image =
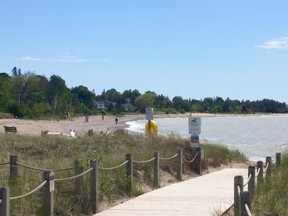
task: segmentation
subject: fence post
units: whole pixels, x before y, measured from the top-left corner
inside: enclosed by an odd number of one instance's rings
[[[10,192],[8,187],[1,187],[0,190],[0,199],[2,200],[0,204],[0,215],[3,216],[9,216],[10,208]]]
[[[246,209],[245,205],[247,204],[250,211],[251,211],[251,196],[250,192],[246,191],[245,191],[241,193],[241,216],[249,216],[249,214],[247,210]]]
[[[257,177],[257,181],[259,182],[263,181],[263,161],[257,161],[257,173],[259,168],[260,169]]]
[[[281,163],[281,153],[276,153],[276,166],[279,166]]]
[[[180,181],[182,180],[182,173],[183,169],[182,171],[183,167],[182,169],[183,154],[183,150],[184,149],[180,148],[178,154],[178,163],[177,176],[177,180]]]
[[[75,190],[76,194],[81,194],[79,193],[83,192],[84,186],[84,181],[83,176],[81,176],[75,179]],[[78,175],[84,172],[84,167],[82,166],[80,166],[80,164],[79,160],[75,160],[75,165],[74,172],[75,170],[75,175]]]
[[[44,171],[43,176],[44,182],[45,180],[47,181],[44,187],[43,202],[43,212],[45,216],[53,216],[54,214],[54,199],[55,181],[55,177],[53,172],[51,171]]]
[[[17,165],[18,160],[18,156],[16,155],[10,155],[10,180],[15,180],[17,179],[18,171],[18,163]]]
[[[126,172],[127,182],[127,186],[126,188],[127,192],[131,193],[133,189],[133,155],[131,154],[126,154],[126,162],[128,159],[128,162],[126,164]]]
[[[249,166],[248,169],[248,178],[251,175],[250,181],[248,183],[248,190],[250,193],[252,197],[253,197],[255,189],[255,167],[253,166]]]
[[[192,152],[196,151],[195,152],[195,154],[198,154],[195,160],[195,161],[194,165],[195,163],[196,172],[200,175],[202,175],[202,160],[204,157],[204,149],[203,149],[200,147],[195,147]]]
[[[91,160],[90,163],[90,168],[93,168],[90,173],[90,199],[91,209],[93,214],[96,214],[98,210],[98,192],[99,194],[98,185],[98,164],[97,160]]]
[[[242,191],[243,193],[243,188],[244,180],[243,176],[235,176],[234,179],[234,216],[240,216],[241,212],[241,204],[240,195]],[[240,187],[240,193],[239,195],[238,186]]]
[[[160,153],[156,152],[154,154],[155,159],[154,162],[154,167],[153,172],[154,170],[153,177],[153,186],[154,188],[158,188],[160,187],[159,180],[160,175],[159,172],[160,168],[159,165],[160,157],[159,159],[159,154]]]
[[[271,177],[272,167],[272,159],[269,155],[267,158],[266,156],[266,168],[268,165],[268,168],[266,170],[266,177],[269,178]]]

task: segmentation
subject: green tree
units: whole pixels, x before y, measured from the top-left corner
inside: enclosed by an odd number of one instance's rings
[[[0,73],[0,111],[4,112],[7,111],[7,105],[11,99],[9,88],[11,81],[11,80],[10,76],[6,73]]]
[[[11,71],[12,76],[16,76],[21,75],[21,69],[19,68],[18,70],[17,67],[13,67]]]
[[[92,107],[94,96],[93,92],[89,91],[90,90],[86,87],[81,85],[82,86],[75,87],[71,89],[71,92],[73,96],[74,100],[74,102],[80,104],[80,107],[84,105],[88,108],[91,109]]]
[[[58,96],[61,96],[64,92],[64,91],[67,87],[66,88],[65,80],[63,80],[60,76],[56,75],[53,75],[50,77],[48,89],[48,94],[51,95],[50,100],[51,98],[52,106],[52,110],[53,114],[56,114],[56,110],[58,103]]]
[[[138,110],[142,113],[146,113],[145,112],[146,107],[153,107],[155,103],[156,97],[157,97],[156,93],[152,92],[146,92],[142,95],[137,97],[135,101],[135,105]]]
[[[129,90],[125,90],[122,94],[122,98],[125,104],[127,102],[133,104],[131,105],[135,105],[135,102],[136,98],[140,96],[142,94],[137,90],[136,89],[132,91],[130,88]]]

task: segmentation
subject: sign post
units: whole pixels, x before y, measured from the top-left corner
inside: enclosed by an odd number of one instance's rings
[[[148,133],[151,134],[151,122],[153,119],[153,108],[149,108],[151,107],[145,109],[146,119],[147,121],[148,119],[148,124],[147,122],[148,126]]]
[[[201,134],[201,118],[199,117],[190,117],[188,118],[189,134],[191,134],[191,144],[192,152],[198,155],[194,164],[195,167],[197,172],[201,175],[202,173],[202,161],[204,158],[204,152],[200,146],[199,138],[199,134]]]
[[[146,116],[146,120],[150,121],[153,120],[153,112],[154,114],[153,108],[149,108],[151,107],[147,108],[146,108],[145,112]]]
[[[189,117],[188,120],[189,134],[191,134],[191,147],[199,147],[199,134],[201,134],[201,118],[199,117]]]

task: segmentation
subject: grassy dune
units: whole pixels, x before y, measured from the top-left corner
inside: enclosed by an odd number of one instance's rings
[[[12,154],[18,155],[20,163],[34,167],[49,169],[58,169],[62,168],[73,167],[76,160],[85,170],[88,169],[90,160],[98,160],[99,167],[113,167],[123,163],[125,159],[126,154],[132,154],[134,159],[139,161],[146,160],[153,158],[154,152],[159,152],[160,157],[170,157],[178,152],[179,148],[183,148],[184,157],[188,160],[193,158],[190,148],[190,141],[173,135],[167,137],[161,136],[127,135],[129,134],[110,135],[108,136],[96,134],[75,139],[65,137],[49,136],[43,136],[39,137],[7,134],[0,134],[0,163],[9,161],[9,156]],[[120,168],[114,171],[104,170],[100,170],[99,177],[100,197],[100,206],[112,205],[120,199],[139,195],[147,191],[151,190],[152,182],[152,164],[136,164],[134,173],[135,187],[132,194],[127,194],[124,189],[127,182],[125,175],[125,168]],[[69,181],[57,182],[56,186],[55,215],[90,215],[88,206],[89,188],[89,175],[85,175],[84,180],[83,191],[80,193],[75,193],[75,180]],[[11,191],[11,197],[20,195],[29,192],[43,182],[42,172],[19,167],[19,177],[16,183],[9,181],[9,165],[0,166],[1,177],[0,182],[1,186],[9,186]],[[220,145],[208,143],[201,144],[205,151],[205,162],[203,168],[214,167],[218,167],[222,165],[237,162],[247,162],[247,160],[239,151],[230,151],[227,147]],[[40,190],[34,194],[25,198],[11,201],[11,215],[42,215],[43,211],[41,207],[42,200]],[[161,186],[176,182],[176,167],[175,160],[168,160],[160,163],[161,174],[160,181]],[[55,178],[62,178],[75,175],[73,170],[61,171],[55,172]],[[184,165],[184,170],[185,178],[189,178],[193,173],[188,165]]]

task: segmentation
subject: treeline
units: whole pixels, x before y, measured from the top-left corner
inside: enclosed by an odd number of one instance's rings
[[[220,97],[208,97],[200,100],[192,99],[183,99],[180,95],[171,99],[167,96],[162,95],[158,95],[154,92],[148,91],[142,94],[137,90],[126,90],[121,93],[114,89],[104,90],[98,95],[94,90],[90,91],[87,87],[80,85],[70,89],[67,87],[64,79],[57,75],[52,75],[49,79],[44,76],[29,72],[22,73],[20,69],[14,67],[11,71],[11,75],[4,73],[0,73],[0,112],[5,113],[9,113],[20,118],[39,118],[55,116],[61,118],[65,118],[68,112],[72,116],[86,113],[95,114],[107,112],[117,114],[124,112],[145,112],[145,107],[154,107],[154,110],[169,113],[201,112],[214,113],[247,113],[247,114],[259,112],[270,113],[287,113],[288,109],[287,104],[268,99],[253,101],[245,100],[247,101],[232,100],[228,98],[224,100]],[[102,106],[98,107],[101,102]]]

